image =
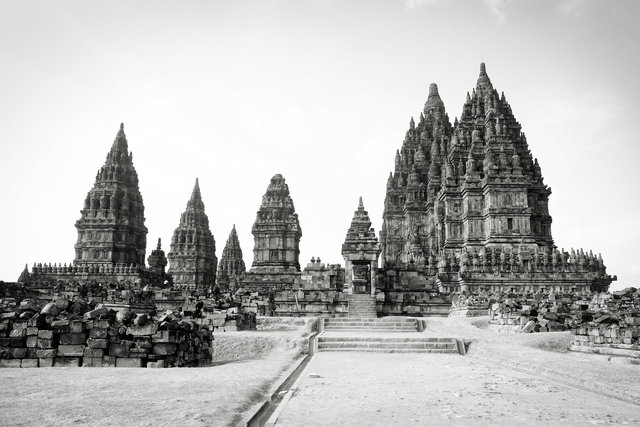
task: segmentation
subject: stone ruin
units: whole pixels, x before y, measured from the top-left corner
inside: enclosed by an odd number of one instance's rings
[[[55,286],[94,286],[155,291],[155,307],[178,309],[200,303],[211,321],[229,316],[259,315],[294,316],[345,316],[356,309],[379,315],[471,315],[486,312],[490,305],[481,295],[500,293],[523,294],[536,292],[579,295],[589,292],[605,292],[614,278],[607,274],[602,257],[590,251],[557,249],[552,238],[548,201],[551,191],[505,96],[496,91],[482,63],[476,86],[464,102],[461,117],[451,123],[435,84],[430,85],[427,101],[417,123],[411,118],[401,149],[396,152],[395,167],[387,182],[382,228],[377,238],[361,200],[341,248],[346,266],[324,264],[316,257],[302,269],[299,261],[300,223],[286,180],[279,173],[272,177],[258,209],[252,231],[254,239],[253,262],[247,272],[234,225],[219,262],[197,180],[166,257],[159,240],[145,267],[146,235],[143,201],[122,124],[88,195],[76,225],[78,236],[73,263],[37,264],[21,273],[16,291],[53,299],[59,297]],[[128,305],[127,299],[121,295],[105,304]]]

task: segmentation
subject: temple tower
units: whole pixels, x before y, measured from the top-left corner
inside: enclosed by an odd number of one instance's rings
[[[111,148],[107,155],[105,163],[98,172],[93,186],[86,196],[80,219],[75,223],[78,233],[78,239],[75,245],[74,265],[87,264],[131,264],[144,266],[145,260],[147,229],[144,224],[144,207],[138,184],[138,177],[132,161],[132,154],[129,150],[122,123]]]
[[[257,214],[252,230],[254,237],[254,259],[250,272],[255,273],[269,273],[300,272],[299,255],[299,242],[302,234],[298,218],[290,195],[288,186],[281,174],[277,174],[272,177]]]
[[[168,261],[164,251],[162,250],[161,245],[161,240],[159,237],[156,249],[153,250],[148,258],[148,269],[157,282],[154,284],[163,284],[164,280],[167,275],[165,269],[167,265]]]
[[[246,269],[235,225],[234,224],[222,253],[218,266],[217,279],[217,283],[220,288],[228,288],[231,283],[237,283],[238,279],[246,272]]]
[[[181,216],[179,225],[174,231],[171,244],[171,249],[168,256],[170,266],[169,272],[173,277],[175,287],[190,290],[206,291],[212,288],[215,283],[217,260],[215,253],[215,241],[209,227],[209,222],[201,196],[198,179],[197,179],[185,211]]]
[[[360,196],[358,208],[355,212],[344,242],[342,246],[342,254],[345,260],[345,287],[348,293],[364,294],[375,295],[375,290],[377,285],[378,271],[378,260],[381,250],[380,245],[371,224],[368,214],[363,205],[362,199]]]

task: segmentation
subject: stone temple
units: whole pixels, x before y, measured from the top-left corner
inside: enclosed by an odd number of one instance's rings
[[[198,179],[197,178],[185,211],[181,215],[180,222],[173,234],[171,245],[171,250],[168,255],[170,267],[169,274],[173,276],[174,285],[177,289],[200,290],[212,289],[215,284],[217,261],[215,254],[215,240],[209,226],[209,221],[201,195]]]
[[[542,289],[562,291],[606,290],[613,279],[606,274],[602,259],[591,252],[558,250],[553,241],[548,203],[551,190],[544,182],[539,164],[530,151],[527,140],[504,95],[495,90],[483,64],[475,87],[464,103],[460,119],[451,124],[435,83],[430,86],[429,94],[417,125],[412,118],[401,148],[396,152],[394,172],[389,175],[380,238],[385,289],[435,288],[444,293],[464,291],[517,291]]]
[[[18,282],[47,287],[53,282],[127,282],[141,287],[149,285],[159,288],[159,298],[174,306],[188,297],[201,300],[222,291],[245,309],[259,314],[284,316],[409,315],[413,316],[444,315],[458,311],[455,301],[469,300],[468,295],[555,292],[575,294],[606,291],[614,278],[608,275],[601,256],[590,251],[558,249],[552,237],[549,204],[551,189],[545,184],[540,166],[504,94],[495,90],[483,63],[474,89],[466,96],[460,117],[451,122],[435,83],[430,86],[427,100],[417,122],[412,117],[387,182],[382,226],[378,238],[361,199],[341,247],[336,241],[336,252],[341,249],[346,265],[322,263],[316,256],[301,270],[299,244],[303,233],[288,185],[281,173],[273,176],[261,201],[252,230],[254,242],[252,267],[247,272],[235,225],[231,231],[219,263],[198,180],[172,237],[168,261],[159,243],[145,264],[147,230],[137,175],[122,125],[88,195],[76,225],[78,236],[73,263],[37,264],[21,273]]]

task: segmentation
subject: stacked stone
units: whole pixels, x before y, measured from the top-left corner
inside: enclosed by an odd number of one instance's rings
[[[41,309],[33,301],[25,300],[12,312],[0,313],[0,367],[139,367],[200,366],[208,364],[211,360],[211,344],[213,337],[209,329],[187,319],[182,319],[170,311],[154,319],[145,314],[136,315],[126,310],[117,313],[101,305],[90,311],[77,302],[73,304],[65,298],[59,298]]]
[[[581,322],[576,322],[572,330],[572,351],[588,351],[609,354],[630,355],[640,358],[640,291],[633,288],[626,289],[609,294],[596,294],[586,308],[588,315],[583,318]]]
[[[545,294],[538,293],[533,295],[508,296],[504,294],[494,294],[487,299],[493,302],[489,309],[490,323],[497,331],[505,333],[554,332],[569,330],[574,323],[582,319],[582,310],[588,303],[589,297],[585,295],[569,294],[557,294],[553,293]]]

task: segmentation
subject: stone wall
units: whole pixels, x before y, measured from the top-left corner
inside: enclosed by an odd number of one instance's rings
[[[212,334],[208,328],[169,312],[153,318],[145,314],[136,315],[129,311],[117,312],[101,305],[80,315],[72,311],[72,304],[63,297],[41,308],[32,300],[25,300],[11,311],[0,312],[0,367],[144,367],[199,366],[210,363]]]

